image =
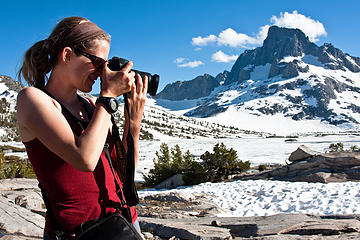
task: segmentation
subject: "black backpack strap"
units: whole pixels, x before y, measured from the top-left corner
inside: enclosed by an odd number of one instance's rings
[[[113,166],[112,161],[111,155],[109,149],[109,145],[107,144],[105,144],[104,149],[105,155],[109,163],[112,173],[114,177],[114,181],[117,189],[118,189],[119,192],[117,194],[121,202],[121,214],[127,219],[129,223],[132,223],[132,218],[129,206],[128,206],[126,201],[124,198],[123,194],[124,194],[122,189],[116,177],[115,176],[115,171]]]
[[[65,106],[52,95],[45,89],[43,91],[58,102],[61,105],[62,109],[66,114],[68,116],[83,130],[86,128],[81,120],[80,120],[73,115]],[[77,95],[80,101],[82,102],[86,112],[87,112],[89,120],[92,116],[94,111],[89,102],[83,98],[79,95]]]
[[[88,115],[91,120],[91,118],[94,112],[94,107],[89,101],[93,102],[92,101],[90,98],[86,98],[89,100],[87,100],[79,95],[78,96],[79,100],[82,102],[86,112]]]

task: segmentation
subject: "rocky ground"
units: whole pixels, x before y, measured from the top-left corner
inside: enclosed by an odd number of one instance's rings
[[[214,216],[224,210],[209,201],[209,196],[203,195],[187,195],[171,193],[151,196],[142,199],[138,207],[140,223],[145,239],[264,239],[360,239],[360,215],[320,216],[301,214],[283,214],[261,217],[239,217],[223,218]],[[43,214],[44,210],[36,180],[28,179],[7,179],[0,181],[0,240],[6,240],[41,239],[44,223]]]
[[[191,197],[173,194],[169,195],[157,195],[142,199],[142,204],[139,210],[141,227],[147,239],[166,239],[270,239],[277,239],[281,240],[290,239],[360,239],[360,215],[345,215],[322,216],[302,214],[279,214],[271,216],[253,217],[217,217],[213,215],[223,210],[217,206],[208,202],[207,196],[200,195]]]
[[[212,197],[202,194],[164,193],[143,198],[137,207],[139,214],[140,225],[144,234],[145,239],[254,239],[284,240],[303,239],[360,239],[360,215],[328,215],[324,216],[303,214],[279,214],[270,216],[244,217],[215,217],[218,213],[226,211],[210,201]],[[35,179],[5,179],[0,181],[0,240],[42,239],[44,220],[44,205]],[[244,179],[259,179],[297,181],[325,182],[355,180],[360,179],[359,174],[360,158],[358,153],[332,153],[317,155],[302,146],[290,158],[292,163],[283,167],[256,174],[237,177]]]

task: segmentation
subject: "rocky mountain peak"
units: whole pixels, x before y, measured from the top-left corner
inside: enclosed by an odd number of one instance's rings
[[[264,42],[262,49],[264,54],[268,56],[267,59],[270,64],[274,60],[271,56],[276,59],[281,59],[286,56],[300,56],[304,54],[309,54],[317,50],[317,46],[309,40],[309,39],[301,30],[297,29],[282,28],[275,26],[271,26],[268,31],[268,35]]]
[[[226,83],[227,84],[234,82],[242,82],[250,78],[251,69],[243,69],[249,66],[258,66],[268,64],[277,64],[282,59],[287,56],[291,56],[296,57],[304,55],[317,55],[318,50],[318,46],[311,42],[307,36],[302,31],[298,29],[280,28],[282,27],[273,26],[269,28],[267,37],[264,41],[263,46],[252,50],[247,50],[242,54],[238,58],[233,66]]]

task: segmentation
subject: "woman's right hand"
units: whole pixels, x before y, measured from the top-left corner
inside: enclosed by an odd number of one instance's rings
[[[114,71],[110,70],[107,66],[107,62],[105,63],[102,71],[100,96],[109,97],[113,97],[115,98],[125,93],[130,92],[133,87],[135,84],[135,72],[131,71],[133,64],[130,60],[120,71]]]

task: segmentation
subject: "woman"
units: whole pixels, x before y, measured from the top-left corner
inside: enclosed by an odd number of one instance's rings
[[[132,62],[128,63],[121,71],[111,71],[107,66],[107,59],[110,47],[110,40],[107,34],[93,23],[83,17],[68,17],[58,23],[49,37],[36,43],[26,52],[23,63],[19,73],[19,77],[23,76],[30,86],[24,89],[18,94],[17,111],[17,117],[21,136],[38,179],[48,197],[51,210],[54,214],[57,223],[67,233],[73,233],[79,225],[83,222],[97,218],[102,214],[112,212],[121,205],[109,164],[103,156],[104,145],[109,146],[114,165],[116,166],[116,153],[109,129],[111,128],[111,113],[117,110],[108,102],[122,94],[128,93],[130,118],[124,121],[130,121],[130,130],[125,123],[123,140],[130,131],[134,138],[135,166],[137,161],[140,126],[147,92],[147,78],[143,79],[132,71]],[[76,91],[90,92],[97,77],[101,77],[101,88],[99,100],[93,106],[93,113],[88,112],[87,105],[94,101],[85,102]],[[49,239],[55,239],[54,229],[47,214],[44,238]],[[136,210],[132,206],[131,211],[134,226],[140,231],[138,223]],[[51,72],[48,81],[46,75]],[[138,83],[135,87],[135,77]],[[126,142],[124,146],[126,151]]]

